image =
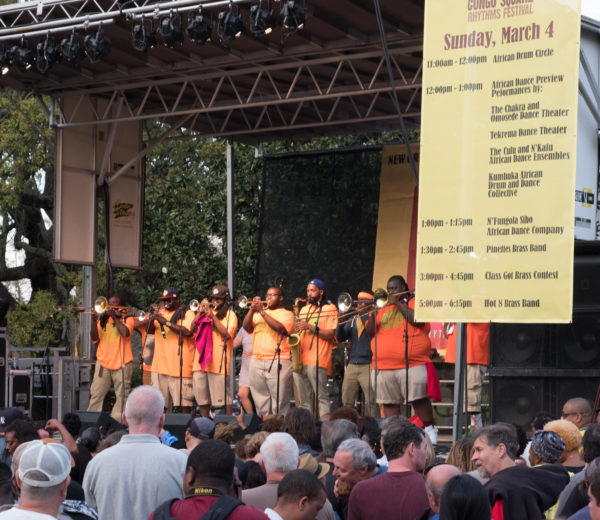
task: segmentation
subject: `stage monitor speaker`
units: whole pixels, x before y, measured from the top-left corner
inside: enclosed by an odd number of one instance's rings
[[[33,380],[31,370],[10,370],[9,377],[9,407],[17,407],[22,408],[31,417],[33,387]]]
[[[251,428],[251,431],[257,431],[261,423],[260,417],[255,414],[244,414],[244,423],[247,428]],[[215,416],[213,420],[216,424],[224,422],[232,423],[233,422],[238,422],[235,416],[227,414],[221,414]]]
[[[585,397],[593,402],[600,383],[600,374],[597,369],[594,377],[577,377],[555,375],[551,377],[491,377],[490,381],[491,414],[492,422],[502,421],[516,424],[522,427],[526,432],[530,431],[533,418],[541,411],[545,411],[559,419],[564,402],[573,397]]]

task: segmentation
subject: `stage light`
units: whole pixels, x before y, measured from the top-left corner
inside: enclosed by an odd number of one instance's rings
[[[283,28],[288,31],[293,32],[300,30],[304,27],[305,19],[305,8],[293,0],[287,0],[281,10],[282,22]]]
[[[22,71],[30,70],[35,62],[35,58],[32,51],[28,47],[27,43],[22,40],[21,45],[14,45],[9,51],[10,62],[17,66]]]
[[[10,61],[10,57],[8,51],[3,47],[1,48],[0,49],[0,69],[3,76],[9,72]]]
[[[162,18],[159,23],[158,32],[165,46],[172,47],[179,43],[183,42],[183,34],[181,26],[181,19],[179,15],[171,14]]]
[[[211,40],[212,34],[211,22],[206,20],[201,11],[197,14],[194,14],[189,21],[186,31],[189,38],[197,44],[203,44]]]
[[[229,6],[229,11],[220,11],[218,18],[218,33],[222,41],[232,40],[238,38],[242,33],[244,25],[238,10],[236,14],[233,11],[233,5],[231,2]]]
[[[84,45],[86,53],[92,63],[96,63],[109,54],[111,45],[109,41],[104,38],[104,32],[101,26],[100,26],[94,35],[87,35],[84,39]]]
[[[63,58],[70,64],[75,64],[80,61],[85,57],[85,51],[81,42],[80,36],[73,31],[69,37],[63,39],[60,46]]]
[[[152,27],[151,20],[148,28],[145,22],[143,16],[139,23],[134,24],[132,31],[132,44],[135,49],[141,52],[145,52],[149,48],[153,48],[157,43],[156,35]]]
[[[56,63],[60,61],[61,56],[60,55],[59,49],[54,39],[48,36],[36,45],[36,65],[40,73],[45,73]]]
[[[262,35],[269,34],[273,31],[274,21],[272,10],[264,9],[262,7],[262,0],[261,0],[256,4],[252,5],[250,9],[250,28],[252,33],[256,35]]]

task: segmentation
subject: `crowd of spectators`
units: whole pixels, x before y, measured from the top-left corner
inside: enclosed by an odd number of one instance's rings
[[[453,444],[449,452],[435,451],[423,429],[399,415],[382,420],[360,416],[355,409],[341,408],[318,421],[304,408],[290,408],[285,415],[271,415],[260,421],[245,421],[243,415],[230,423],[217,423],[206,417],[190,416],[181,439],[165,430],[164,396],[151,386],[139,386],[129,395],[123,415],[123,426],[113,421],[83,430],[78,414],[66,414],[61,422],[52,418],[43,425],[27,418],[17,409],[0,411],[0,519],[52,520],[127,519],[135,520],[192,519],[358,520],[362,519],[441,520],[600,519],[600,424],[592,423],[591,405],[581,397],[566,402],[559,420],[542,411],[532,422],[529,437],[516,425],[501,422],[485,425]]]

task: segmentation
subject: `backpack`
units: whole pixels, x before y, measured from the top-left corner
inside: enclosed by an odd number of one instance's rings
[[[242,502],[236,498],[228,495],[221,495],[218,499],[198,520],[225,520]],[[154,511],[153,520],[177,520],[170,515],[172,503],[180,499],[172,499],[164,502]]]

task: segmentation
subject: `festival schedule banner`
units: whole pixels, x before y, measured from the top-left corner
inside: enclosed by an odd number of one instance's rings
[[[415,313],[416,321],[479,322],[570,322],[572,315],[573,248],[580,18],[580,0],[427,0],[425,8],[424,58]]]

